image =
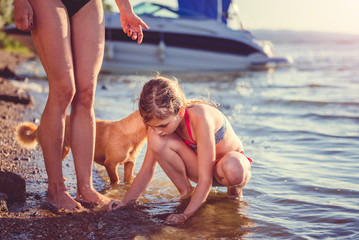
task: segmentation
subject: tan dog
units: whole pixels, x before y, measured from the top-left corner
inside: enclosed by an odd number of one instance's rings
[[[117,171],[117,166],[120,164],[124,164],[124,182],[131,182],[134,172],[135,162],[145,142],[147,135],[147,128],[142,120],[138,110],[137,110],[125,118],[118,121],[109,121],[96,119],[96,137],[94,161],[99,164],[105,167],[110,178],[111,184],[119,183],[119,179]],[[38,128],[42,125],[37,126],[31,122],[24,122],[19,125],[16,130],[16,137],[21,146],[30,149],[35,147],[40,142],[37,136]],[[62,159],[68,155],[71,148],[70,143],[70,115],[67,115],[66,119],[65,136],[65,140]]]

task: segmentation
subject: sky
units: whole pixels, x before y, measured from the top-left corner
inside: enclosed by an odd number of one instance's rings
[[[359,34],[359,0],[232,0],[238,7],[240,15],[240,19],[244,27],[249,30],[261,29],[280,30],[310,31],[331,32],[344,33]],[[154,2],[172,6],[177,6],[177,1],[173,0],[151,0]],[[130,0],[133,6],[145,0]]]
[[[359,0],[235,0],[239,7],[241,20],[245,27],[249,29],[285,29],[303,31],[309,30],[313,31],[351,33],[359,34]]]

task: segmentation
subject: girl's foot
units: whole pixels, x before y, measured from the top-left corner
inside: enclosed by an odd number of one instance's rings
[[[227,187],[227,192],[231,199],[232,198],[237,199],[241,199],[243,196],[242,192],[242,188],[237,187],[233,186],[234,187]]]
[[[182,199],[186,199],[192,196],[194,189],[191,185],[191,188],[187,189],[187,191],[183,193],[180,194],[180,198]]]
[[[78,212],[83,210],[83,207],[76,201],[71,197],[67,191],[61,191],[54,193],[49,193],[48,191],[47,202],[52,208],[54,211],[56,208],[56,212],[60,211],[73,212]]]

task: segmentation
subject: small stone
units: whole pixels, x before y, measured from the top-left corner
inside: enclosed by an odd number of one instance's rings
[[[40,200],[41,198],[41,196],[37,194],[35,194],[34,197],[36,200]]]
[[[7,204],[6,199],[7,201],[7,195],[4,193],[0,193],[0,212],[8,212]]]
[[[20,176],[14,173],[5,171],[4,172],[0,171],[0,193],[2,193],[6,194],[8,203],[9,202],[24,202],[26,199],[26,187],[25,180]]]

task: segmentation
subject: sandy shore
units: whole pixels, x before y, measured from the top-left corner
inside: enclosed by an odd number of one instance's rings
[[[84,213],[57,215],[42,206],[46,201],[47,180],[41,152],[39,147],[30,151],[22,148],[17,144],[14,133],[16,126],[22,121],[38,121],[40,117],[39,109],[35,109],[36,104],[32,104],[32,99],[25,90],[16,87],[8,80],[16,77],[11,74],[19,63],[33,57],[21,54],[14,54],[0,50],[0,98],[0,203],[0,239],[110,239],[131,239],[139,235],[145,236],[150,233],[156,232],[157,223],[138,206],[124,210],[109,213],[103,208],[94,209]],[[5,197],[1,192],[6,192],[7,201]],[[141,227],[143,222],[145,228]]]
[[[33,106],[32,99],[25,90],[14,87],[8,80],[8,78],[14,79],[16,77],[13,72],[19,63],[32,57],[31,55],[17,54],[0,51],[0,147],[0,176],[4,176],[0,180],[1,181],[0,192],[7,194],[7,199],[9,203],[16,203],[23,202],[26,198],[24,190],[21,185],[21,179],[28,179],[32,181],[33,177],[31,176],[35,175],[41,171],[37,165],[32,160],[40,155],[39,151],[28,151],[19,147],[15,139],[14,130],[19,123],[24,120],[24,116],[28,113],[30,113]],[[15,176],[15,174],[19,175],[21,178],[11,178],[12,182],[8,179]],[[18,184],[14,190],[12,184]],[[35,118],[40,116],[32,116]]]

